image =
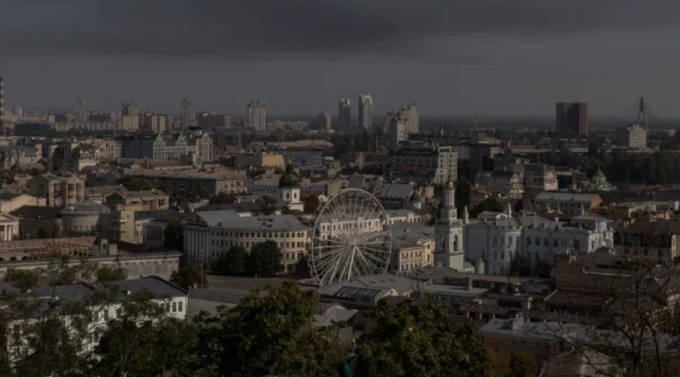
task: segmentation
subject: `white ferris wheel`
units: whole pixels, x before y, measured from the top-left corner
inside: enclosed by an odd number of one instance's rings
[[[391,234],[388,216],[380,202],[369,192],[359,189],[345,189],[339,191],[330,198],[320,211],[316,219],[313,234],[312,246],[309,259],[310,271],[322,286],[341,281],[349,280],[355,277],[385,273],[388,267],[391,253]]]

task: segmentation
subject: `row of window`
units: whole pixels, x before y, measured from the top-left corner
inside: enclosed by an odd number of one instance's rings
[[[302,237],[306,237],[306,232],[246,232],[224,231],[217,231],[213,230],[211,233],[212,236],[221,237],[225,237],[256,238],[283,238]]]

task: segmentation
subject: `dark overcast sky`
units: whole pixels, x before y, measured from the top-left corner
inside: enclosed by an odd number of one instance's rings
[[[680,0],[155,0],[34,0],[0,2],[0,75],[5,77],[6,105],[21,104],[27,107],[71,107],[77,98],[83,98],[90,108],[117,110],[124,99],[136,99],[141,109],[177,113],[182,96],[190,97],[196,109],[242,114],[249,99],[262,98],[267,104],[269,113],[287,114],[316,113],[324,109],[336,115],[338,98],[351,98],[355,117],[358,92],[371,93],[377,114],[416,101],[424,115],[552,115],[557,101],[588,101],[593,115],[613,115],[644,95],[658,116],[680,116],[680,52]]]

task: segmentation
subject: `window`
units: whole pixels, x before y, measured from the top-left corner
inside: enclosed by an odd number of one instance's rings
[[[521,348],[525,348],[526,344],[527,343],[523,340],[520,341],[520,346]]]
[[[500,256],[501,260],[502,260],[506,259],[504,257],[504,250],[500,250]]]
[[[108,309],[105,309],[103,313],[104,320],[107,321],[109,318],[109,314]]]
[[[540,245],[540,239],[539,237],[535,237],[535,243],[537,246]]]
[[[176,302],[172,302],[172,311],[173,313],[177,312],[177,304]]]
[[[531,237],[527,237],[527,245],[531,245],[532,244],[531,239]]]
[[[553,239],[553,247],[558,247],[558,239]]]
[[[178,303],[178,312],[182,312],[183,310],[183,303],[184,302],[180,301]]]
[[[549,246],[549,240],[548,238],[544,238],[544,246]]]

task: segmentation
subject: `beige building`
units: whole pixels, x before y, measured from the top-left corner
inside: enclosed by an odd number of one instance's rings
[[[134,207],[138,210],[153,210],[168,209],[170,200],[169,196],[162,191],[155,189],[144,191],[124,191],[111,194],[106,197],[106,204],[116,209],[121,209],[127,207]]]
[[[113,139],[103,139],[99,144],[99,156],[101,161],[114,161],[122,157],[122,141]]]
[[[54,174],[48,173],[36,176],[28,182],[28,190],[30,195],[41,199],[45,199],[46,205],[51,207],[71,205],[79,202],[84,201],[84,180],[76,176],[58,176]]]
[[[542,192],[554,191],[558,191],[558,182],[556,173],[553,166],[542,164],[526,164],[524,167],[524,189],[526,196],[533,197]]]
[[[166,184],[173,187],[175,195],[182,197],[199,195],[210,196],[220,193],[235,194],[245,193],[247,190],[246,184],[247,178],[243,172],[239,171],[234,171],[223,173],[206,173],[191,171],[168,171],[146,170],[136,170],[129,175],[135,178],[143,178],[160,185]]]
[[[247,167],[251,166],[256,167],[279,167],[283,168],[285,165],[284,157],[280,154],[270,154],[263,153],[259,154],[243,154],[237,155],[234,161],[234,167]]]
[[[24,194],[14,193],[0,193],[0,213],[8,213],[18,209],[26,205],[39,206],[46,206],[46,198],[39,198],[32,196]]]
[[[320,129],[326,131],[330,131],[332,127],[331,120],[331,116],[328,112],[323,112],[318,115],[318,124]]]
[[[647,149],[647,130],[643,128],[638,125],[631,125],[631,126],[619,128],[616,133],[616,137],[617,145],[620,147],[635,149]]]
[[[61,238],[42,240],[27,240],[7,242],[0,242],[0,279],[4,276],[8,269],[16,269],[27,270],[45,268],[53,261],[54,253],[73,257],[67,262],[72,266],[80,264],[82,259],[100,266],[108,266],[112,268],[122,268],[126,273],[127,279],[134,279],[146,276],[156,276],[166,279],[170,279],[172,273],[178,270],[181,253],[173,251],[143,247],[122,242],[112,242],[94,237],[76,237],[72,238]]]
[[[122,129],[123,131],[130,132],[136,132],[139,128],[139,117],[136,115],[124,115],[121,119]]]
[[[400,222],[391,226],[392,236],[392,252],[390,262],[390,270],[400,272],[409,271],[431,265],[433,264],[434,240],[434,229],[421,223],[414,223]]]

